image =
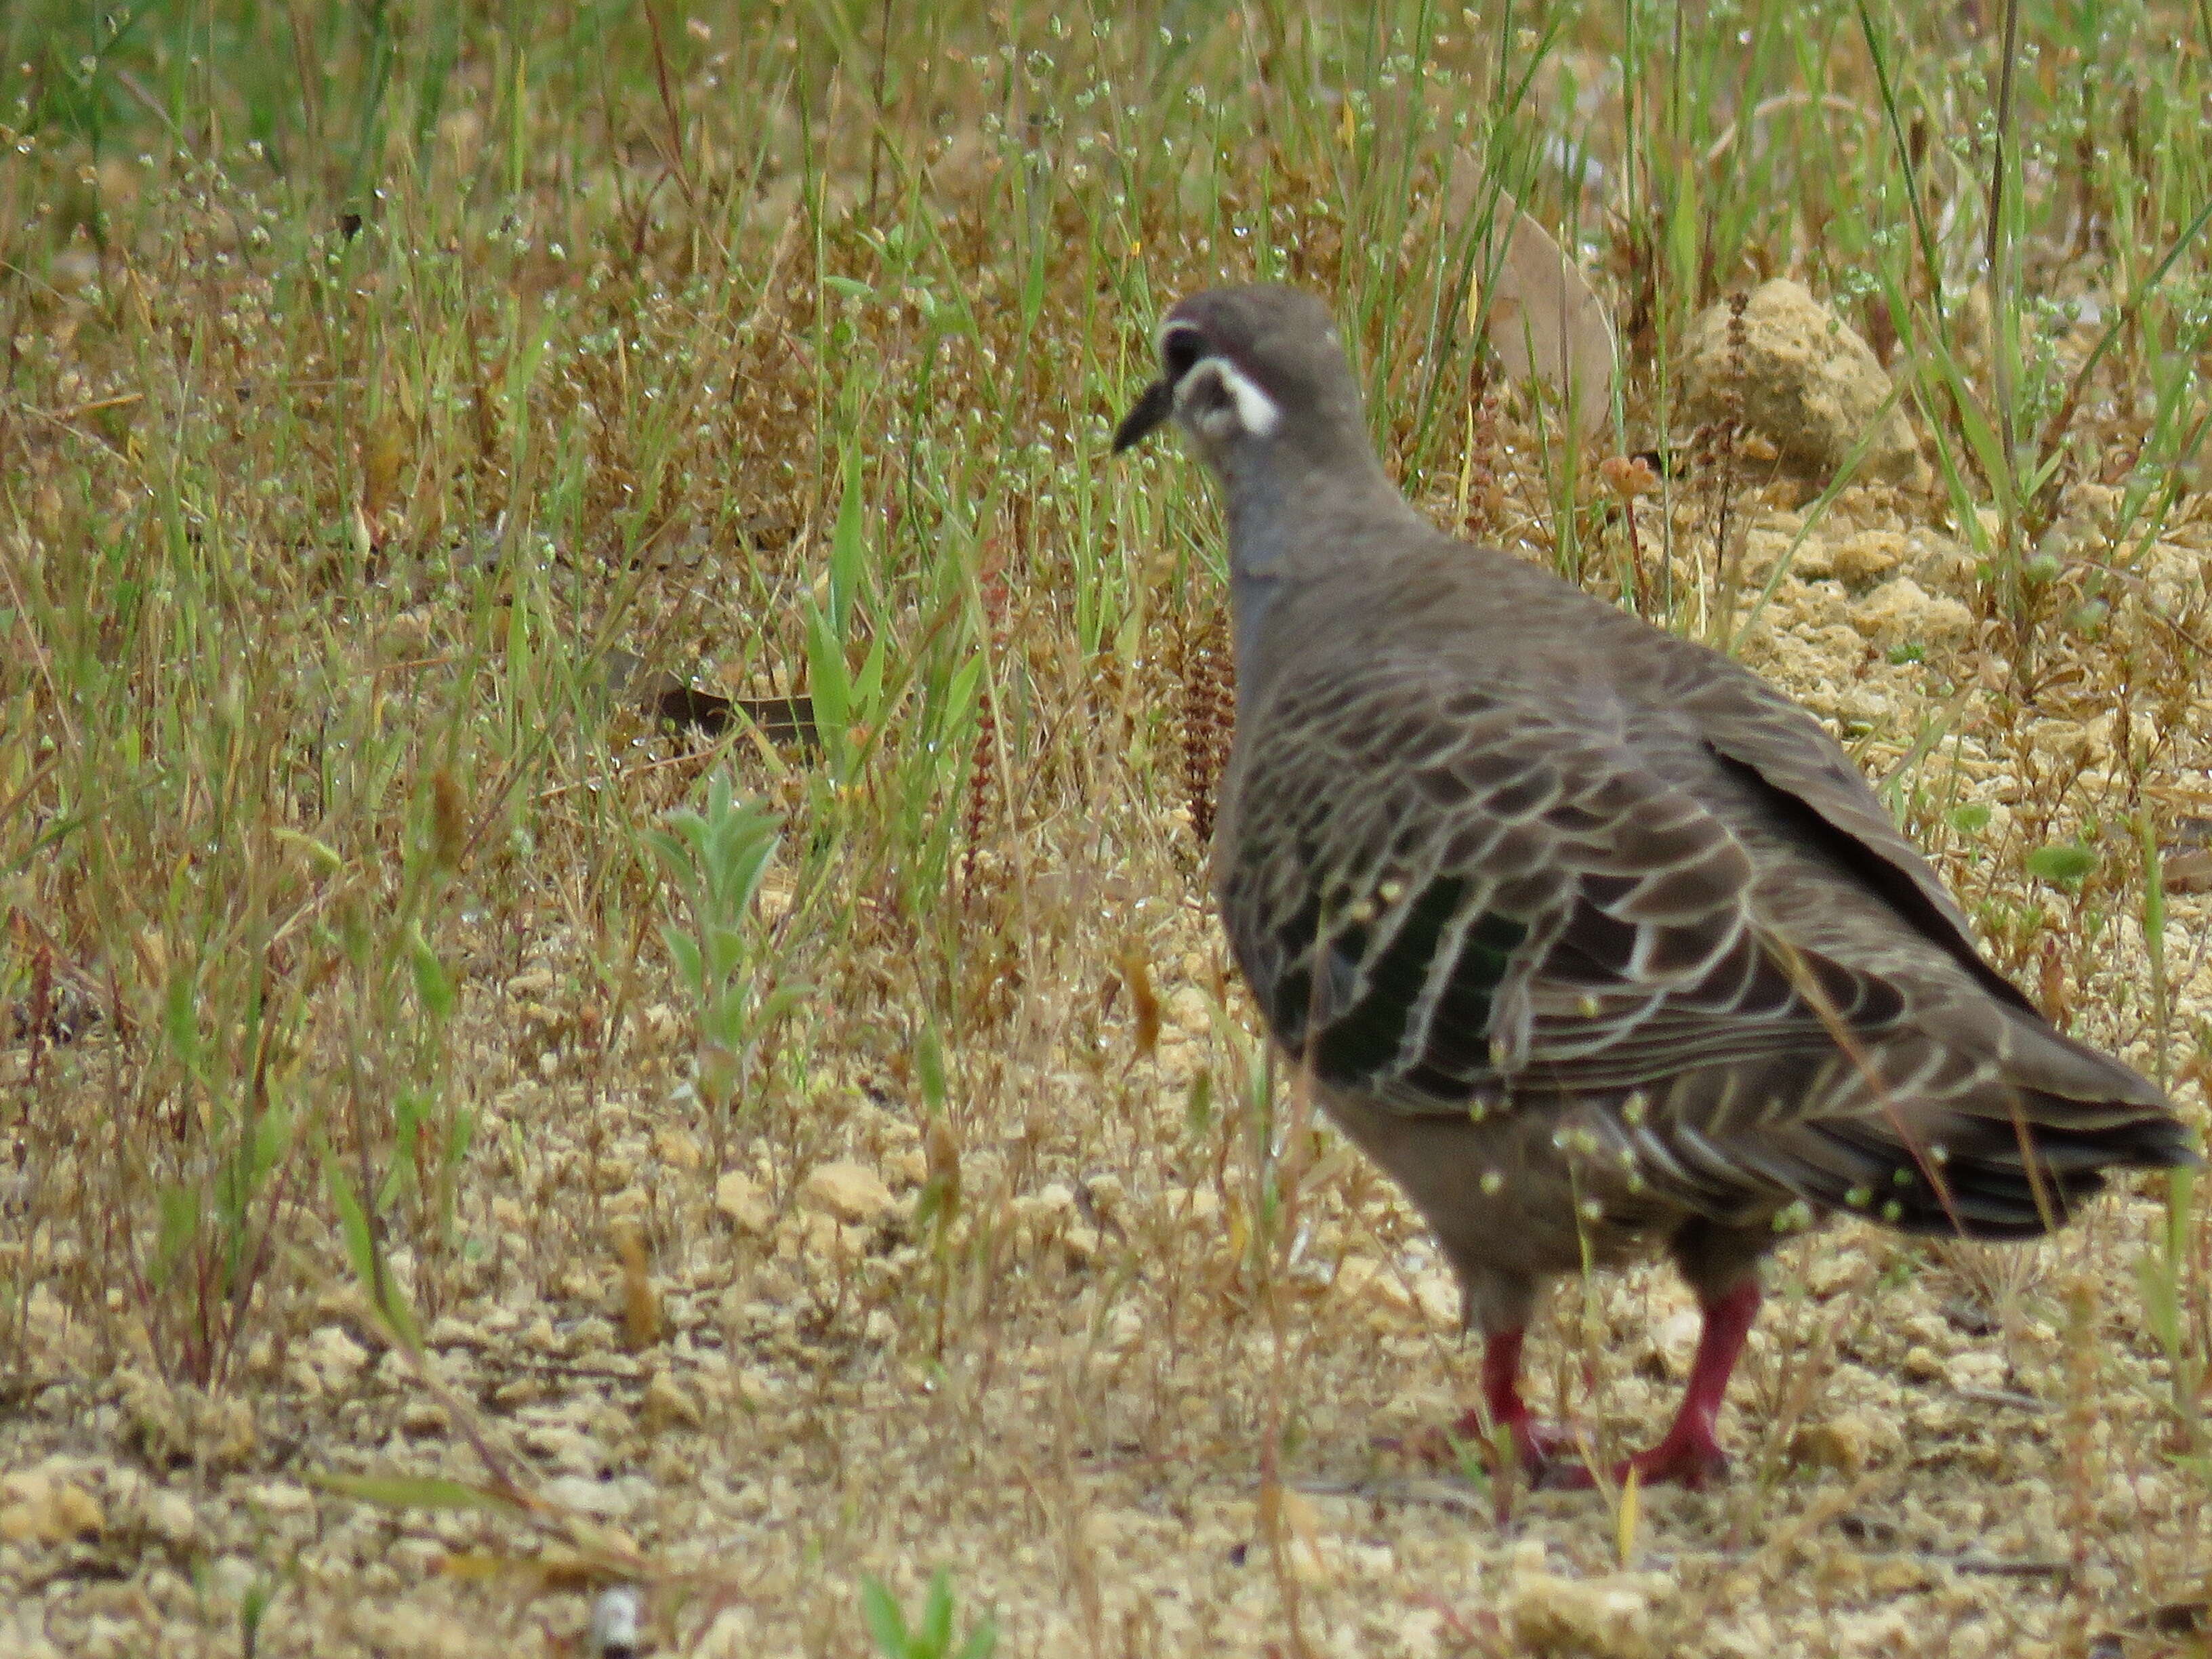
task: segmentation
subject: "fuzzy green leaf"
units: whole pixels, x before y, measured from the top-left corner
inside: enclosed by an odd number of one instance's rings
[[[2028,875],[2064,888],[2076,885],[2095,868],[2098,855],[2090,848],[2074,843],[2061,843],[2043,847],[2027,855],[2024,864]]]

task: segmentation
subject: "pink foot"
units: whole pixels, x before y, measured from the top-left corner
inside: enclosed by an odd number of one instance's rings
[[[1551,1474],[1569,1462],[1578,1468],[1583,1442],[1571,1429],[1536,1419],[1525,1410],[1499,1419],[1486,1419],[1484,1413],[1469,1411],[1449,1430],[1448,1445],[1492,1449],[1496,1447],[1495,1423],[1502,1419],[1506,1427],[1516,1460],[1524,1475],[1535,1486],[1546,1485]]]
[[[1674,1483],[1693,1491],[1725,1480],[1729,1461],[1717,1443],[1709,1424],[1696,1432],[1685,1432],[1682,1426],[1686,1416],[1657,1445],[1624,1462],[1614,1471],[1615,1484],[1624,1483],[1631,1468],[1637,1473],[1640,1486]]]
[[[1690,1490],[1700,1490],[1725,1478],[1729,1461],[1717,1444],[1710,1425],[1686,1426],[1691,1414],[1686,1413],[1657,1445],[1613,1465],[1609,1478],[1613,1486],[1623,1486],[1632,1470],[1641,1487],[1674,1483]],[[1591,1469],[1577,1457],[1548,1463],[1531,1477],[1538,1487],[1553,1490],[1590,1490],[1598,1484]]]
[[[1486,1340],[1482,1368],[1486,1409],[1465,1413],[1448,1431],[1430,1431],[1411,1448],[1435,1463],[1450,1463],[1473,1448],[1494,1458],[1499,1447],[1498,1430],[1504,1427],[1523,1477],[1532,1486],[1547,1485],[1553,1472],[1565,1467],[1580,1468],[1582,1442],[1571,1430],[1537,1420],[1520,1395],[1517,1381],[1524,1332],[1513,1328],[1492,1333]]]
[[[1640,1486],[1674,1483],[1696,1491],[1725,1476],[1729,1461],[1717,1443],[1714,1429],[1728,1382],[1756,1316],[1761,1297],[1755,1279],[1747,1279],[1705,1305],[1703,1328],[1680,1411],[1664,1437],[1654,1447],[1614,1466],[1609,1478],[1617,1486],[1633,1470]],[[1517,1381],[1523,1333],[1513,1329],[1493,1334],[1486,1341],[1482,1371],[1488,1413],[1468,1413],[1455,1428],[1458,1440],[1486,1443],[1486,1425],[1505,1424],[1520,1463],[1532,1486],[1558,1490],[1587,1490],[1597,1485],[1579,1440],[1571,1433],[1535,1422],[1519,1395]]]

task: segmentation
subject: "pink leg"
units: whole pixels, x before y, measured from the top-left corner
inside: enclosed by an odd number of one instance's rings
[[[1680,1409],[1666,1435],[1656,1445],[1622,1463],[1613,1473],[1617,1481],[1633,1468],[1644,1486],[1673,1480],[1694,1490],[1724,1474],[1728,1462],[1716,1438],[1715,1426],[1728,1385],[1755,1320],[1761,1299],[1757,1280],[1748,1279],[1705,1307],[1703,1326]]]
[[[1486,1412],[1466,1413],[1453,1428],[1455,1439],[1485,1442],[1498,1425],[1506,1427],[1521,1463],[1532,1479],[1539,1478],[1559,1451],[1572,1448],[1571,1436],[1535,1420],[1520,1392],[1517,1382],[1526,1330],[1518,1327],[1491,1334],[1486,1339],[1480,1373]]]
[[[1614,1467],[1612,1478],[1619,1483],[1632,1468],[1644,1486],[1673,1481],[1696,1490],[1723,1474],[1729,1463],[1714,1431],[1728,1385],[1754,1322],[1762,1297],[1756,1280],[1748,1279],[1704,1307],[1701,1334],[1680,1407],[1667,1433],[1657,1444]],[[1518,1389],[1518,1377],[1524,1332],[1516,1328],[1492,1334],[1486,1340],[1481,1366],[1486,1413],[1468,1413],[1454,1428],[1460,1440],[1482,1440],[1496,1425],[1504,1425],[1531,1482],[1553,1488],[1586,1489],[1596,1484],[1589,1469],[1577,1461],[1559,1461],[1577,1448],[1573,1436],[1535,1421]]]

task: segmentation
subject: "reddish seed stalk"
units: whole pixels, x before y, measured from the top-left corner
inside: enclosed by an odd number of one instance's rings
[[[1186,628],[1181,660],[1184,781],[1192,830],[1201,853],[1211,846],[1214,829],[1217,786],[1225,763],[1235,719],[1235,700],[1229,646],[1222,616],[1218,611],[1195,630]]]

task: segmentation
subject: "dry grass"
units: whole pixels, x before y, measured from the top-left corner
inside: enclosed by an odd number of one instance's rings
[[[2183,1188],[2124,1194],[2058,1241],[2007,1253],[1836,1230],[1789,1249],[1725,1425],[1739,1476],[1714,1495],[1516,1496],[1377,1448],[1453,1414],[1471,1382],[1446,1279],[1405,1209],[1271,1075],[1205,906],[1195,841],[1229,705],[1212,509],[1180,458],[1103,456],[1167,300],[1224,277],[1296,280],[1330,295],[1359,355],[1391,464],[1420,500],[1670,623],[1729,639],[1844,732],[1956,882],[1999,959],[2075,1029],[2166,1078],[2196,1114],[2212,1043],[2211,906],[2185,878],[2206,799],[2202,205],[2212,197],[2199,11],[2027,4],[2007,103],[2001,17],[1807,6],[1470,13],[778,5],[475,14],[427,5],[87,9],[33,0],[0,15],[0,303],[9,356],[0,441],[0,1650],[100,1653],[574,1652],[592,1586],[640,1582],[659,1651],[866,1653],[939,1568],[958,1638],[988,1614],[1011,1653],[1381,1653],[2122,1654],[2195,1651],[2205,1599],[2212,1226]],[[1679,416],[1676,352],[1703,307],[1786,270],[1891,353],[1936,482],[1817,498]],[[1629,376],[1607,434],[1578,451],[1483,376],[1459,314],[1477,235],[1441,205],[1463,149],[1584,248],[1621,321]],[[1661,1422],[1686,1349],[1680,1293],[1654,1272],[1563,1296],[1534,1356],[1539,1394],[1616,1443]],[[1869,532],[1894,535],[1922,585],[1972,613],[1955,636],[1868,641],[1845,586],[1771,568]],[[670,728],[641,709],[629,657],[733,698],[811,696],[817,746]],[[1655,447],[1686,458],[1629,523],[1598,462]]]

